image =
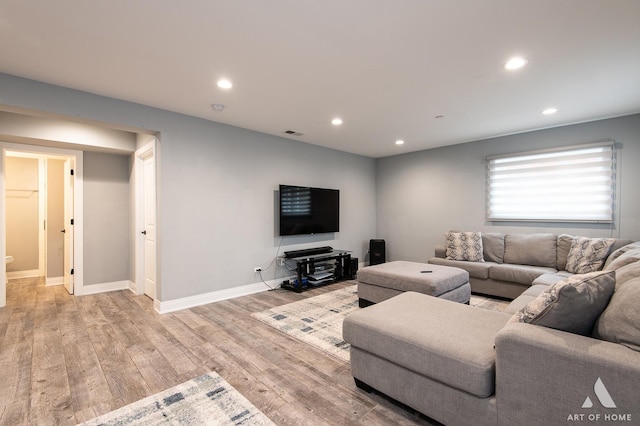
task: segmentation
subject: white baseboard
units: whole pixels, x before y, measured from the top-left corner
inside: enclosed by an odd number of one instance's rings
[[[183,298],[166,301],[160,301],[156,300],[154,303],[154,308],[158,313],[162,314],[216,302],[257,293],[270,290],[264,283],[261,282],[212,292]],[[280,279],[266,282],[270,288],[275,288],[279,287],[281,282],[287,278]]]
[[[13,279],[30,278],[39,277],[43,275],[40,271],[41,270],[24,270],[22,271],[15,271],[7,272],[6,275],[7,279]]]
[[[52,286],[63,285],[64,283],[64,277],[60,276],[61,277],[46,277],[45,286]]]
[[[84,285],[81,289],[77,287],[74,289],[77,296],[86,295],[102,293],[114,291],[125,290],[131,289],[130,288],[135,285],[129,280],[122,281],[113,282],[90,285]]]

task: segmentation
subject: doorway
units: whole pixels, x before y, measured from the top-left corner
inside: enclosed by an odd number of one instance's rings
[[[28,202],[30,198],[38,198],[39,211],[35,218],[37,230],[37,261],[30,260],[28,265],[38,265],[32,269],[27,265],[27,274],[50,277],[49,285],[64,284],[69,294],[82,293],[82,152],[79,151],[0,142],[1,155],[0,168],[0,195],[2,199],[2,208],[0,208],[0,259],[8,254],[17,259],[15,255],[6,251],[8,239],[12,238],[13,229],[9,230],[8,225],[13,227],[12,218],[7,216],[7,197]],[[19,175],[15,187],[9,187],[7,180],[11,167],[7,163],[15,158],[30,159],[38,163],[38,186],[36,190],[30,178],[24,181]],[[49,205],[47,201],[49,168],[64,171],[66,167],[68,175],[60,176],[59,186],[64,195],[60,208]],[[0,307],[6,306],[6,289],[7,267],[0,268]],[[61,256],[60,262],[56,261],[56,256]],[[25,267],[18,264],[16,269]],[[46,208],[51,206],[51,213]]]
[[[157,296],[157,252],[156,175],[156,140],[155,138],[135,152],[136,194],[136,236],[135,241],[136,259],[135,264],[136,272],[137,294],[145,294],[156,302]]]

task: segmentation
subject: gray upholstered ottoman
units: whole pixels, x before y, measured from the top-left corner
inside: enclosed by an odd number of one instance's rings
[[[412,292],[406,292],[395,297],[364,309],[357,310],[346,317],[343,323],[343,338],[350,346],[351,371],[358,387],[370,391],[374,389],[438,421],[448,425],[471,424],[478,425],[496,424],[495,375],[496,352],[493,345],[497,334],[511,318],[511,314],[472,307]]]
[[[412,291],[461,303],[469,303],[471,292],[468,272],[460,268],[406,261],[394,261],[386,263],[365,267],[359,270],[357,275],[358,285],[358,294],[360,307],[364,307],[390,298],[407,291]]]

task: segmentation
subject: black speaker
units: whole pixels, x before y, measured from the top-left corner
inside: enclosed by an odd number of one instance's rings
[[[358,268],[358,258],[352,258],[354,257],[350,258],[349,270],[348,275],[349,275],[349,279],[356,279],[356,275]]]
[[[385,240],[381,239],[371,239],[370,242],[369,252],[370,256],[369,263],[370,265],[374,265],[378,264],[385,263],[386,259],[386,249]]]

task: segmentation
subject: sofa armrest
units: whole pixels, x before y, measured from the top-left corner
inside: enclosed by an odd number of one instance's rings
[[[607,418],[621,420],[628,424],[640,421],[640,406],[638,395],[640,387],[640,353],[622,345],[534,325],[518,323],[509,323],[496,335],[496,396],[498,411],[498,424],[511,425],[521,424],[524,418],[536,424],[565,424],[569,419],[593,423],[597,420],[604,422]],[[608,408],[613,400],[615,407]]]

